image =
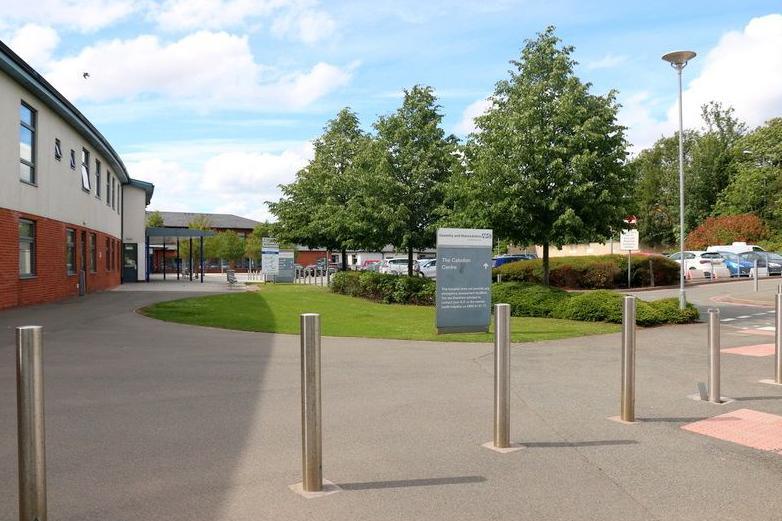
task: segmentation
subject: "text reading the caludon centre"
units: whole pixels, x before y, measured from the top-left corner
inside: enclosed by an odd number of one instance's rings
[[[442,270],[454,270],[458,269],[458,264],[466,264],[472,262],[472,259],[468,258],[454,257],[447,257],[443,259]]]
[[[443,288],[440,297],[440,305],[441,309],[480,309],[486,306],[489,296],[489,290],[486,288],[477,287],[475,288]]]

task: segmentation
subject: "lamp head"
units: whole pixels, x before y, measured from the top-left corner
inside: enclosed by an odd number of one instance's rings
[[[662,56],[662,59],[670,63],[674,68],[681,69],[685,67],[689,61],[695,57],[696,53],[692,51],[675,51],[666,54]]]

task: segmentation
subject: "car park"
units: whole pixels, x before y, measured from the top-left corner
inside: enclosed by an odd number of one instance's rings
[[[400,275],[408,273],[408,257],[396,257],[384,260],[379,269],[379,273]],[[413,267],[413,271],[418,272],[418,263],[414,260]]]
[[[750,271],[754,266],[754,262],[750,262],[741,258],[738,254],[727,251],[720,251],[719,254],[723,260],[723,264],[730,272],[730,277],[750,277]]]
[[[722,263],[724,259],[722,257],[718,252],[708,252],[700,250],[696,251],[684,251],[684,269],[687,270],[699,269],[704,270],[710,270],[712,264],[716,265]],[[681,252],[676,252],[669,255],[668,258],[680,264],[681,264]]]
[[[713,245],[707,247],[706,251],[711,252],[726,252],[739,254],[740,253],[756,251],[754,252],[764,252],[765,250],[761,247],[756,245],[748,244],[745,242],[734,242],[730,245]]]
[[[753,268],[756,261],[759,268],[767,269],[769,275],[778,275],[782,274],[782,256],[774,253],[752,251],[738,254],[741,260],[750,263]]]

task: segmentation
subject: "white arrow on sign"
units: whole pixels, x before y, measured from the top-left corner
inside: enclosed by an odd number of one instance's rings
[[[484,270],[487,270],[489,266],[487,263],[484,263],[483,266]]]

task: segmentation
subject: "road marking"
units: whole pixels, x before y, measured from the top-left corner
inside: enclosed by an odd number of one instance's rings
[[[722,349],[720,352],[738,355],[761,357],[770,356],[775,354],[775,344],[770,343],[768,344],[761,344]]]
[[[681,428],[688,431],[735,443],[741,445],[782,455],[782,417],[775,415],[747,409],[740,409],[725,414],[682,426]]]
[[[742,315],[744,316],[739,316],[735,318],[742,319],[746,319],[750,318],[750,315]]]
[[[764,327],[760,327],[756,328],[765,331],[775,331],[775,327],[773,326],[762,326]]]
[[[724,318],[726,319],[722,319],[721,322],[727,322],[734,321],[737,319],[733,318]]]

